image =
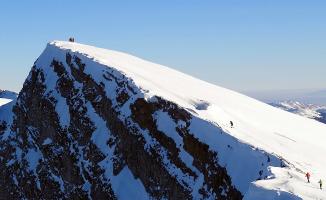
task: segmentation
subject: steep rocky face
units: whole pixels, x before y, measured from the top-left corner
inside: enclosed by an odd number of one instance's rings
[[[90,62],[80,54],[61,51],[57,56],[43,55],[35,63],[13,108],[13,118],[11,123],[4,122],[0,124],[0,197],[4,199],[102,199],[143,198],[144,193],[147,198],[162,199],[242,199],[243,195],[233,182],[226,168],[219,163],[219,152],[203,142],[195,135],[200,135],[200,129],[192,129],[193,121],[197,120],[201,123],[210,123],[197,118],[191,113],[172,102],[157,96],[147,97],[144,91],[122,73],[108,66],[97,67],[97,78],[88,71],[93,70]],[[263,152],[257,151],[262,160],[257,163],[251,163],[259,168],[254,180],[267,178],[267,163],[282,163],[278,159]],[[218,135],[223,135],[223,132],[217,125],[211,125]],[[121,194],[118,189],[122,183],[126,189],[125,194]],[[231,144],[225,144],[225,149],[232,151]]]

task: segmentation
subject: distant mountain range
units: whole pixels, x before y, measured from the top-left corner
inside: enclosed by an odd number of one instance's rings
[[[13,100],[17,98],[18,94],[14,92],[6,90],[1,90],[0,88],[0,98],[7,99],[9,99]]]
[[[274,103],[270,103],[270,105],[292,113],[293,113],[309,118],[314,119],[321,122],[326,124],[326,106],[324,106],[313,104],[306,104],[296,101],[281,101],[283,102]]]
[[[295,101],[306,104],[325,105],[326,105],[326,89],[303,89],[299,90],[276,90],[254,91],[243,91],[241,92],[249,96],[264,102],[278,102],[291,101]]]

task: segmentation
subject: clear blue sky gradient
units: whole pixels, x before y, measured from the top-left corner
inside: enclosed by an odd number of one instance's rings
[[[252,90],[293,89],[326,88],[326,1],[276,0],[271,1],[265,0],[227,0],[223,1],[213,0],[202,1],[198,0],[166,0],[162,1],[144,0],[114,1],[58,0],[54,1],[34,0],[24,1],[12,0],[0,2],[0,88],[19,91],[33,63],[43,50],[48,42],[52,40],[65,40],[70,36],[74,36],[78,42],[129,53],[157,63],[163,64],[215,84],[240,91]]]

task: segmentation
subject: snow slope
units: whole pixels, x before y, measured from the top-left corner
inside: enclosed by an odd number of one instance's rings
[[[10,119],[12,115],[11,110],[14,103],[17,97],[17,94],[14,92],[9,91],[5,90],[0,90],[0,120],[2,120],[6,121]]]
[[[0,99],[0,106],[4,105],[12,101],[11,99],[1,98]]]
[[[17,98],[18,94],[14,92],[6,90],[1,90],[0,88],[0,98],[4,98],[13,100]]]
[[[246,199],[287,199],[293,199],[297,196],[303,199],[326,199],[326,192],[318,188],[317,182],[320,178],[326,180],[326,147],[325,143],[326,133],[326,125],[291,113],[286,112],[241,94],[200,80],[172,69],[131,56],[124,53],[102,49],[81,44],[59,41],[54,41],[49,44],[46,51],[54,51],[58,49],[79,54],[94,62],[114,68],[127,76],[146,93],[148,99],[155,95],[174,102],[188,110],[199,118],[218,125],[227,133],[242,142],[283,159],[289,164],[287,168],[274,167],[270,168],[272,174],[268,179],[253,182],[247,192],[243,191]],[[208,132],[200,138],[212,147],[219,142],[214,140],[213,133]],[[243,179],[237,177],[231,166],[227,166],[228,173],[231,174],[233,182]],[[306,170],[312,173],[312,184],[306,184],[304,176]],[[232,119],[235,128],[230,128],[229,123]],[[94,73],[91,68],[87,68],[90,74]],[[271,191],[277,191],[269,194],[266,190]],[[224,155],[228,152],[218,152]],[[237,159],[241,159],[241,153]],[[238,181],[237,185],[242,185]]]

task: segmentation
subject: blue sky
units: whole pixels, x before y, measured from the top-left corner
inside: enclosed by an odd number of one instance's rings
[[[176,69],[215,84],[240,91],[255,90],[262,90],[326,88],[326,1],[276,0],[271,1],[267,0],[227,0],[223,1],[213,0],[202,1],[198,0],[171,0],[157,1],[149,0],[127,1],[123,0],[115,1],[94,0],[90,1],[82,0],[77,1],[58,0],[54,1],[34,0],[24,1],[13,0],[0,2],[0,88],[19,91],[33,63],[43,50],[47,42],[55,39],[65,40],[70,36],[74,36],[78,42],[105,48],[123,51]]]

